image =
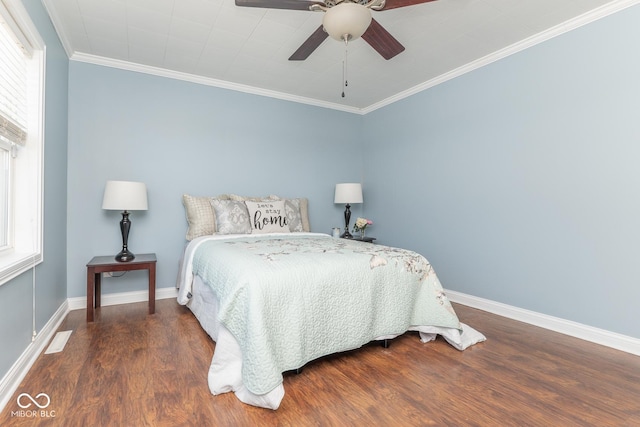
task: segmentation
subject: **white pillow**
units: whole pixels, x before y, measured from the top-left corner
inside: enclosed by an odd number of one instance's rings
[[[263,233],[282,232],[286,233],[290,232],[287,217],[285,211],[285,200],[279,200],[275,201],[262,201],[258,202],[250,201],[244,201],[248,210],[252,233]]]
[[[214,234],[216,230],[215,218],[213,209],[210,202],[212,198],[208,197],[195,197],[184,193],[183,200],[188,226],[186,240],[190,241],[197,237]]]

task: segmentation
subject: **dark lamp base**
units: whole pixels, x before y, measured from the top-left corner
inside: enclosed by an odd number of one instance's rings
[[[120,224],[122,239],[122,250],[115,256],[115,260],[119,262],[127,262],[132,261],[136,256],[128,250],[128,237],[130,229],[131,223],[128,217],[130,215],[126,210],[122,212],[122,221],[121,219]]]
[[[127,262],[132,261],[135,257],[135,255],[129,251],[125,249],[124,249],[115,256],[115,260],[119,262]]]
[[[349,231],[349,225],[351,214],[350,208],[350,204],[347,203],[345,209],[344,215],[345,223],[345,230],[341,236],[341,238],[352,239],[353,237]]]

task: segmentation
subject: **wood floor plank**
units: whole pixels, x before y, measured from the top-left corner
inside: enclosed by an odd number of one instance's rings
[[[96,310],[96,322],[87,324],[85,310],[72,311],[63,322],[59,330],[74,330],[63,352],[40,356],[0,416],[1,426],[297,426],[497,426],[640,426],[640,357],[635,356],[459,305],[454,306],[462,321],[483,332],[489,340],[460,352],[440,338],[433,342],[421,343],[417,333],[408,333],[393,340],[389,349],[372,342],[356,350],[318,359],[307,364],[300,374],[284,373],[285,396],[277,412],[244,405],[232,394],[214,396],[208,391],[207,374],[215,346],[188,309],[171,300],[161,300],[156,303],[156,315],[146,315],[146,303],[104,307]],[[18,414],[17,396],[21,393],[36,395],[42,392],[49,394],[55,417],[25,417]]]

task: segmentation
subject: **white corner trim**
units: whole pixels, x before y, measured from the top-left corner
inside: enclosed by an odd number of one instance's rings
[[[43,0],[70,60],[77,61],[180,80],[242,92],[351,113],[364,115],[462,75],[565,33],[632,6],[640,4],[640,0],[614,0],[606,4],[530,37],[457,68],[399,93],[363,108],[353,107],[251,86],[150,66],[78,52],[74,51],[61,29],[65,28],[58,22],[59,18],[49,13],[55,8],[47,7],[47,3],[53,0]]]
[[[360,114],[366,114],[430,88],[487,65],[570,31],[590,23],[637,4],[640,4],[640,0],[615,0],[613,1],[553,27],[471,62],[457,68],[378,102],[362,109]]]
[[[46,346],[55,335],[62,322],[70,310],[86,309],[86,297],[78,297],[65,300],[37,335],[35,341],[31,342],[18,359],[0,381],[0,413],[4,409],[9,400]],[[128,292],[102,295],[102,306],[148,301],[148,291],[134,291]],[[156,289],[156,300],[162,299],[177,298],[178,290],[174,287]]]
[[[50,17],[55,30],[68,57],[72,57],[73,51],[72,45],[69,40],[68,35],[62,30],[65,28],[60,17],[57,13],[57,9],[55,7],[51,7],[51,4],[56,0],[42,0],[43,5],[49,16]]]
[[[37,359],[56,332],[62,322],[65,318],[69,311],[68,305],[68,301],[64,301],[37,335],[34,341],[30,343],[22,354],[0,381],[0,412],[2,412],[9,400],[15,392],[22,381]]]
[[[446,290],[450,301],[530,324],[633,354],[640,355],[640,339],[619,334],[558,318],[454,291]],[[0,412],[2,412],[21,382],[51,339],[70,310],[86,308],[86,297],[77,297],[66,299],[52,316],[42,329],[33,342],[29,344],[20,357],[0,381]],[[148,291],[135,291],[103,295],[102,301],[105,306],[148,301]],[[156,289],[156,300],[162,299],[177,298],[178,290],[174,287]]]
[[[101,295],[101,306],[107,306],[148,301],[148,290],[142,291],[135,291],[118,293],[104,294]],[[178,296],[178,289],[174,287],[156,288],[156,300],[175,298]],[[83,295],[82,297],[68,298],[69,310],[87,309],[87,298]]]
[[[581,339],[636,355],[640,355],[640,339],[612,332],[567,320],[485,299],[449,290],[445,290],[450,301],[492,313],[501,316]]]
[[[37,252],[20,254],[21,253],[14,253],[0,256],[0,286],[8,282],[19,275],[33,268],[43,261],[42,251]]]
[[[357,114],[362,114],[359,108],[319,100],[252,86],[182,72],[146,65],[79,52],[74,52],[69,59],[73,61],[82,62],[114,68],[141,73],[159,76],[188,82],[262,96],[309,105],[352,113]]]

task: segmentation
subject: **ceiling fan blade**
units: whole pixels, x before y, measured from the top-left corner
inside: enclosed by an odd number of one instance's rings
[[[297,0],[235,0],[236,6],[243,7],[253,7],[277,9],[304,10],[309,10],[309,7],[314,4],[324,5],[325,4],[319,1]]]
[[[322,24],[292,55],[288,60],[294,61],[299,60],[303,60],[307,59],[310,54],[319,47],[322,42],[329,36],[324,30]]]
[[[430,2],[436,0],[386,0],[386,4],[382,10],[386,10],[403,7],[415,5]]]
[[[371,24],[362,36],[363,39],[369,44],[381,55],[387,60],[389,60],[406,49],[397,41],[390,33],[379,24],[376,20],[372,19]]]

